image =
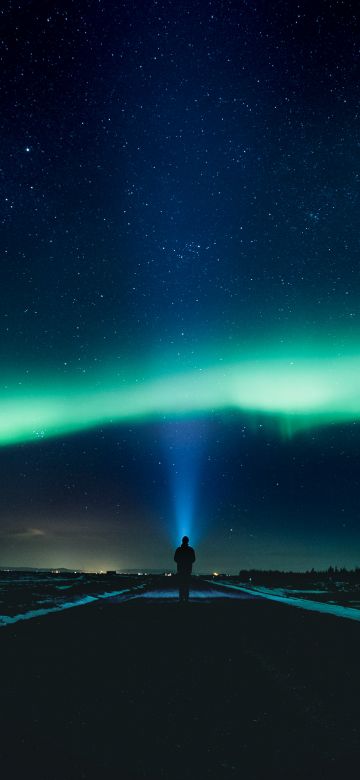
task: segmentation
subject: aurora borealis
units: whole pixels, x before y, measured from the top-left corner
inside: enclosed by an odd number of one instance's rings
[[[66,0],[46,8],[40,2],[11,4],[3,13],[1,215],[0,359],[0,460],[3,488],[0,498],[0,565],[60,566],[97,568],[171,568],[173,546],[189,525],[201,570],[236,571],[243,566],[290,567],[357,565],[360,538],[357,460],[360,412],[359,135],[358,131],[359,81],[357,74],[360,28],[356,3],[313,2],[268,4],[213,0],[180,3],[152,0],[148,5]]]
[[[358,420],[360,416],[360,356],[334,359],[267,360],[209,367],[190,372],[151,377],[117,388],[112,383],[96,382],[104,387],[94,392],[92,383],[82,382],[71,388],[64,386],[60,392],[47,387],[45,382],[40,390],[14,399],[14,391],[4,395],[0,412],[0,443],[3,445],[70,433],[102,425],[166,418],[176,418],[236,410],[254,415],[267,415],[287,435],[304,428],[315,428],[320,425]]]

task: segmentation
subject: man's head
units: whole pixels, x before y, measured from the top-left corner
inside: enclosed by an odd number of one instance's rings
[[[183,536],[182,541],[182,545],[184,546],[188,546],[189,542],[189,537],[187,536]]]

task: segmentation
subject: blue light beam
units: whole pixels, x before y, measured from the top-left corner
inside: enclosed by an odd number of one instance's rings
[[[178,545],[185,534],[190,538],[190,543],[196,544],[201,534],[199,521],[195,517],[195,512],[199,491],[200,469],[201,460],[205,444],[204,440],[205,426],[204,421],[194,420],[183,420],[167,424],[162,431],[162,437],[164,444],[166,457],[169,469],[169,481],[174,517],[170,533],[173,543]]]

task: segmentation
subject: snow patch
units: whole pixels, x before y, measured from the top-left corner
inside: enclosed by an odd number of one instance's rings
[[[341,606],[333,603],[328,603],[318,602],[307,599],[296,598],[277,595],[280,589],[273,590],[265,588],[249,588],[235,585],[220,581],[222,582],[211,583],[224,587],[233,589],[254,595],[258,595],[259,597],[311,611],[319,612],[353,620],[360,621],[360,610],[355,608]]]
[[[82,598],[75,601],[68,602],[64,602],[60,605],[53,607],[32,610],[12,616],[0,615],[0,627],[31,619],[40,617],[67,609],[85,605],[99,600],[100,599],[104,599],[129,593],[130,589],[123,589],[125,590],[108,592],[92,596],[85,596]]]

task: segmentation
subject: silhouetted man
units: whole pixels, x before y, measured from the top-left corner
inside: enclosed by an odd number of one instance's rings
[[[184,535],[181,546],[177,548],[174,557],[174,559],[177,564],[177,570],[179,586],[179,598],[180,602],[187,602],[189,599],[189,588],[192,569],[192,565],[195,560],[195,553],[193,548],[189,546],[189,538]]]

